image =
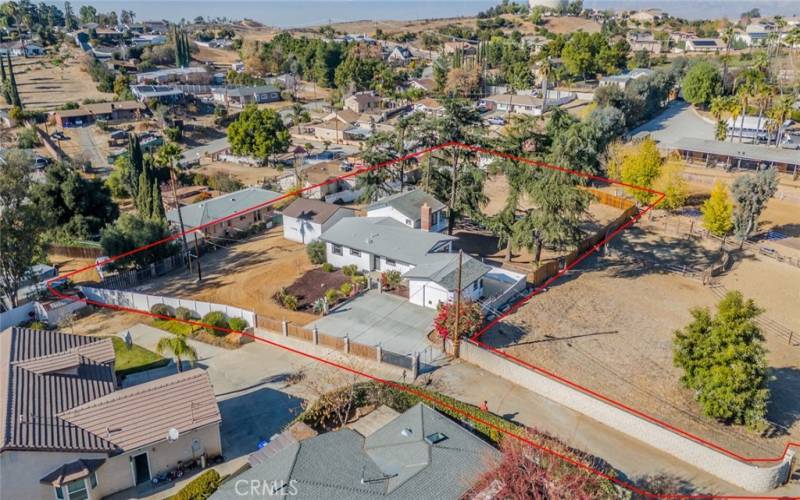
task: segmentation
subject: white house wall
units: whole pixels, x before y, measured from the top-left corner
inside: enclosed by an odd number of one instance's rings
[[[444,302],[446,303],[455,301],[455,293],[447,290],[433,281],[409,279],[409,301],[414,304],[434,309],[438,307],[439,303]],[[474,302],[478,301],[483,292],[483,286],[473,287],[473,282],[462,288],[462,300],[467,301]]]
[[[283,216],[283,237],[289,240],[307,244],[318,239],[322,232],[322,225],[308,220],[302,220],[298,218]]]
[[[333,253],[333,245],[326,241],[326,250],[327,262],[338,268],[348,265],[356,265],[359,270],[369,272],[371,269],[371,264],[372,254],[362,251],[360,256],[355,256],[350,254],[350,248],[342,245],[342,255],[337,255]]]
[[[413,220],[410,219],[390,205],[367,211],[367,217],[389,217],[411,228],[416,228]]]

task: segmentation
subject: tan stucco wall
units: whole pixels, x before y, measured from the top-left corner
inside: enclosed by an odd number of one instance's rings
[[[106,461],[97,472],[97,487],[90,491],[90,500],[98,500],[102,497],[133,486],[133,474],[131,468],[131,457],[147,451],[150,464],[151,475],[176,467],[179,461],[187,461],[193,459],[192,446],[193,440],[198,440],[207,456],[212,457],[221,454],[221,441],[218,423],[203,428],[182,434],[177,441],[170,443],[163,441],[155,445],[131,451],[110,458],[102,454],[16,451],[8,451],[0,454],[0,499],[52,500],[55,498],[52,486],[40,484],[39,479],[62,465],[83,458],[106,458]]]
[[[0,454],[0,499],[38,499],[55,500],[53,486],[42,484],[38,481],[43,477],[64,464],[72,462],[81,458],[89,459],[94,458],[106,458],[105,454],[49,452],[12,451],[5,451]],[[99,499],[101,496],[90,496],[91,500]]]

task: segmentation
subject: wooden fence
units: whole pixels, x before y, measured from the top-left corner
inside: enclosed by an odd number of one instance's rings
[[[48,248],[48,254],[72,258],[92,259],[96,259],[102,256],[102,249],[98,247],[68,246],[62,245],[50,245]]]
[[[317,331],[310,330],[298,325],[293,324],[287,321],[282,321],[262,315],[256,315],[256,326],[285,336],[320,345],[373,361],[381,362],[411,370],[413,375],[417,373],[414,366],[418,369],[418,357],[395,353],[377,347],[349,341],[344,338]]]
[[[607,235],[611,233],[624,224],[639,211],[633,203],[623,211],[623,213],[614,220],[606,225],[598,231],[584,239],[575,250],[559,258],[549,260],[544,262],[535,270],[529,274],[529,280],[535,285],[539,285],[558,273],[562,265],[567,266],[592,247],[603,241]],[[613,201],[614,197],[619,200],[628,201],[622,198],[611,195],[613,198],[608,199]]]

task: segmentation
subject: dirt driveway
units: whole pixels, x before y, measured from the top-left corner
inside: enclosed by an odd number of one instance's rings
[[[680,371],[672,365],[672,332],[691,321],[690,307],[714,307],[719,298],[697,280],[660,271],[652,262],[703,267],[715,257],[714,250],[695,241],[658,234],[635,226],[612,243],[612,257],[592,257],[545,292],[535,297],[517,313],[485,335],[483,341],[506,350],[515,356],[731,449],[753,456],[771,456],[782,451],[786,440],[800,437],[800,399],[800,349],[789,349],[784,340],[767,335],[768,360],[774,376],[770,383],[773,394],[768,417],[776,426],[776,436],[764,439],[745,429],[722,426],[702,415],[690,392],[679,387]],[[785,283],[784,294],[791,288],[780,275],[797,270],[796,283],[800,282],[800,270],[744,258],[723,281],[729,289],[739,289],[747,296],[754,296],[769,316],[793,314],[788,301],[769,302],[767,296],[751,293],[775,278],[776,295]],[[762,275],[759,282],[747,280],[743,275],[755,273]]]
[[[135,290],[147,293],[190,298],[244,308],[277,319],[285,318],[298,324],[305,324],[316,319],[316,315],[284,309],[273,301],[272,297],[280,288],[289,286],[306,271],[312,268],[303,245],[284,239],[282,235],[282,226],[278,226],[263,234],[214,252],[203,254],[201,261],[203,279],[201,283],[196,283],[196,275],[184,271],[179,274],[169,274],[139,287]]]

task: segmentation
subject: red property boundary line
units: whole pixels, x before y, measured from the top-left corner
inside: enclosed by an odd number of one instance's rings
[[[181,238],[186,235],[285,200],[307,191],[437,151],[452,147],[509,159],[535,167],[544,168],[570,174],[597,181],[645,191],[657,196],[656,200],[645,207],[605,238],[578,256],[575,260],[514,304],[508,311],[494,319],[468,340],[496,354],[633,414],[743,462],[782,462],[791,446],[800,447],[800,443],[788,442],[781,457],[759,458],[747,458],[701,438],[542,368],[523,361],[503,351],[487,345],[479,340],[481,335],[517,310],[531,299],[637,221],[664,199],[665,194],[649,188],[638,186],[553,165],[458,142],[448,142],[436,146],[416,151],[405,156],[360,169],[305,188],[300,189],[177,234],[168,237],[51,279],[47,281],[48,289],[59,298],[83,302],[90,305],[162,319],[170,319],[196,326],[209,326],[195,320],[181,320],[131,308],[64,294],[52,287],[53,281],[69,278],[81,272],[104,265],[165,243]],[[674,499],[681,498],[705,499],[718,498],[778,499],[787,497],[769,496],[736,496],[657,494],[646,491],[633,484],[615,477],[562,453],[537,443],[526,437],[509,432],[481,418],[413,388],[396,383],[260,337],[226,328],[217,328],[232,333],[239,333],[264,343],[409,393],[470,420],[478,422],[589,472],[611,481],[635,493],[648,498]]]

